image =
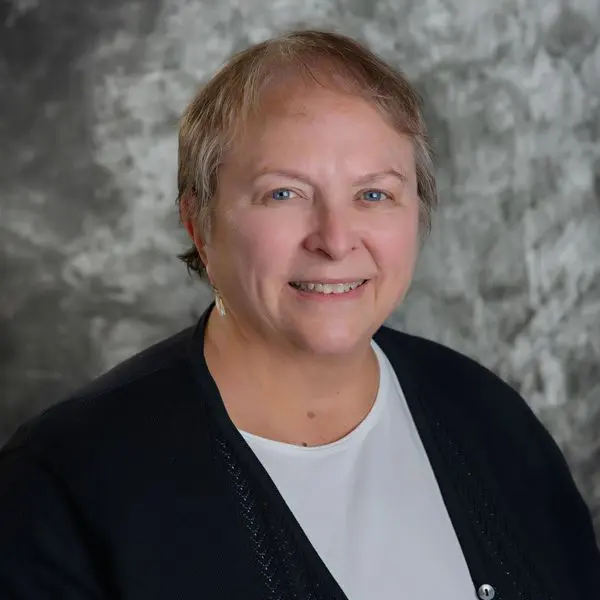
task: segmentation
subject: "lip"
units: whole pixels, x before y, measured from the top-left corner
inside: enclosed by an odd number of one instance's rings
[[[371,280],[366,278],[365,282],[358,287],[348,292],[337,294],[334,293],[328,294],[319,293],[300,290],[288,284],[287,288],[293,293],[297,299],[315,302],[341,302],[359,299],[371,282]],[[322,283],[345,283],[357,281],[357,279],[352,280],[336,280],[338,281],[327,280]]]
[[[354,277],[356,278],[333,279],[323,279],[315,278],[317,279],[295,280],[290,281],[301,283],[310,283],[333,284],[346,284],[353,283],[357,281],[366,281],[370,279],[366,277]]]

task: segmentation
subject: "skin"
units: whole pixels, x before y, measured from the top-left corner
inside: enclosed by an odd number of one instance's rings
[[[316,445],[339,439],[358,425],[368,413],[376,396],[379,380],[378,365],[370,344],[371,337],[404,297],[411,283],[419,247],[419,203],[412,141],[395,131],[367,101],[352,95],[320,87],[290,83],[269,94],[260,116],[255,118],[227,156],[220,172],[216,209],[209,243],[184,209],[183,220],[204,261],[211,281],[220,291],[228,313],[223,319],[213,310],[208,323],[204,354],[232,421],[241,429],[266,437],[295,444]],[[299,296],[289,285],[290,281],[324,281],[369,279],[356,298],[319,301]]]

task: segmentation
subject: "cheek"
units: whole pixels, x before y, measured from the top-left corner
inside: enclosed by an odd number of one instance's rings
[[[269,218],[255,218],[260,215],[245,214],[230,225],[227,243],[227,253],[231,260],[230,264],[236,264],[243,269],[242,277],[247,276],[259,279],[267,275],[286,274],[294,254],[296,236],[291,226],[282,226],[280,220]]]
[[[419,230],[418,219],[406,219],[398,221],[391,220],[379,233],[375,242],[381,267],[389,274],[396,273],[403,278],[411,274],[417,258],[419,246]]]

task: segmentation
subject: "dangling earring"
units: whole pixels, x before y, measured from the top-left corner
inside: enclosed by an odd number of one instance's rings
[[[224,317],[226,314],[226,310],[224,305],[223,300],[217,288],[213,286],[213,290],[215,298],[215,305],[221,317]]]

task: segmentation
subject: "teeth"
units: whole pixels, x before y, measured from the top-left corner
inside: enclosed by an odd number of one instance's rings
[[[357,280],[357,281],[349,283],[328,284],[308,282],[291,282],[292,286],[303,291],[308,291],[326,294],[341,294],[346,293],[360,286],[366,280]]]

